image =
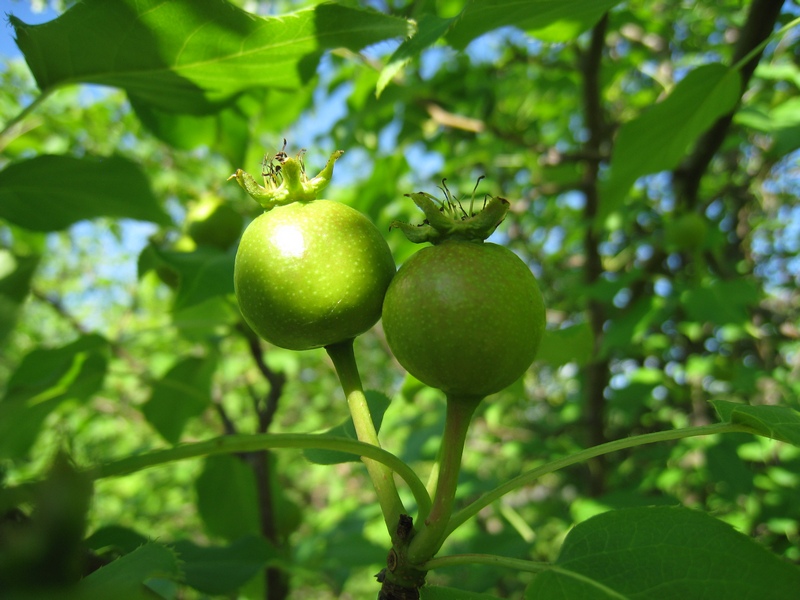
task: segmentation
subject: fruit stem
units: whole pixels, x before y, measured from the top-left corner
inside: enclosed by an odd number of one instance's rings
[[[446,532],[453,508],[466,436],[473,413],[482,399],[481,396],[454,396],[448,395],[444,430],[440,448],[440,456],[438,480],[431,510],[426,520],[409,545],[408,560],[413,564],[421,564],[432,558],[440,548],[446,538]]]
[[[630,448],[634,448],[647,444],[683,439],[691,437],[740,432],[754,434],[754,430],[745,425],[730,423],[717,423],[715,424],[638,435],[616,440],[588,448],[570,455],[559,458],[523,473],[482,496],[454,514],[446,530],[448,536],[456,529],[475,516],[483,509],[507,494],[530,484],[543,476],[579,463],[585,462],[592,458]]]
[[[354,352],[354,339],[344,341],[324,347],[333,362],[348,404],[358,440],[380,448],[380,444],[363,390]],[[367,458],[361,457],[371,479],[379,501],[387,528],[394,542],[401,514],[408,514],[399,496],[394,479],[394,472],[384,464]]]

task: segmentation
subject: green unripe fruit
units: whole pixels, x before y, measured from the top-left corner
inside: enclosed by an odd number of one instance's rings
[[[383,296],[395,272],[395,266],[390,250],[377,228],[360,212],[341,203],[325,200],[315,200],[276,207],[262,214],[249,225],[242,237],[235,261],[234,284],[241,312],[248,323],[259,336],[276,345],[289,349],[300,350],[324,346],[355,337],[372,327],[380,318]]]
[[[383,311],[383,327],[392,352],[403,367],[423,383],[455,396],[485,396],[502,390],[521,376],[534,361],[545,326],[545,307],[534,276],[522,260],[504,247],[489,243],[450,241],[420,250],[401,267],[387,291]]]
[[[448,214],[449,204],[441,211],[427,194],[415,194],[411,196],[426,213],[426,223],[418,227],[397,223],[412,241],[429,241],[434,244],[419,251],[403,264],[387,290],[383,308],[383,327],[392,352],[403,367],[420,381],[445,392],[449,398],[473,397],[478,398],[500,391],[518,379],[534,361],[545,327],[545,306],[535,278],[528,266],[506,247],[483,241],[503,219],[508,208],[508,201],[494,197],[482,212],[462,218],[462,213]]]
[[[283,156],[278,167],[272,167],[263,187],[240,169],[233,176],[248,193],[267,209],[249,225],[242,236],[235,260],[234,285],[241,312],[248,325],[263,339],[287,349],[302,350],[327,346],[351,339],[371,328],[380,317],[384,294],[397,269],[386,241],[369,219],[357,210],[337,202],[315,199],[317,194],[330,180],[334,161],[343,153],[336,151],[320,174],[311,179],[307,178],[300,160]]]
[[[217,198],[208,196],[204,198],[197,204],[191,208],[187,215],[187,233],[198,246],[208,246],[217,248],[226,252],[237,240],[242,230],[243,222],[242,216],[232,208]]]

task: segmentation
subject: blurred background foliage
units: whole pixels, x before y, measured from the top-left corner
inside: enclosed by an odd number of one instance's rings
[[[462,45],[440,41],[415,54],[376,96],[380,75],[403,36],[355,49],[332,48],[306,80],[288,90],[255,85],[200,113],[173,113],[118,88],[89,85],[54,86],[52,93],[3,137],[1,166],[10,179],[13,167],[43,156],[106,159],[100,167],[125,194],[144,177],[146,192],[133,198],[144,216],[110,212],[51,229],[27,226],[5,211],[0,222],[0,475],[6,487],[45,474],[61,450],[82,467],[164,446],[228,433],[325,431],[346,419],[348,411],[324,351],[290,352],[259,343],[239,320],[230,277],[238,233],[261,209],[227,178],[238,167],[256,173],[265,153],[306,148],[305,164],[315,173],[332,149],[345,149],[326,195],[364,211],[385,234],[399,264],[415,250],[388,224],[421,219],[404,193],[435,190],[441,181],[466,198],[482,175],[478,193],[510,199],[513,212],[493,238],[521,255],[538,277],[548,308],[548,332],[538,360],[521,381],[482,404],[469,436],[460,497],[467,500],[553,457],[629,435],[712,422],[711,398],[800,408],[799,240],[800,56],[796,30],[769,42],[755,70],[736,91],[734,115],[714,139],[715,116],[676,151],[681,158],[640,176],[617,204],[602,203],[604,186],[624,167],[612,159],[625,127],[668,97],[680,80],[703,65],[736,63],[747,28],[760,18],[769,33],[800,13],[797,2],[688,2],[631,0],[595,16],[586,28],[496,28]],[[188,589],[150,582],[162,597],[234,596],[271,598],[370,598],[387,549],[380,513],[359,462],[317,466],[295,450],[183,462],[96,483],[83,530],[96,557],[126,554],[148,539],[171,545],[186,559]],[[553,560],[570,526],[609,508],[675,503],[707,511],[800,565],[800,452],[787,444],[741,435],[646,446],[548,476],[492,505],[448,541],[445,553],[485,551],[521,558]],[[381,427],[382,444],[428,476],[443,423],[443,397],[405,378],[377,326],[355,344],[365,385],[392,398]],[[530,577],[479,566],[431,573],[430,581],[517,599]],[[37,84],[23,58],[5,56],[0,71],[0,115],[8,122],[40,95]],[[347,2],[421,23],[456,15],[464,3],[457,0]],[[628,132],[640,153],[659,156],[682,132],[682,123]],[[75,169],[56,162],[28,182],[58,200]],[[282,15],[317,3],[234,1],[255,15]],[[17,1],[10,4],[12,15],[37,7],[53,18],[73,4]],[[234,573],[212,578],[201,565],[235,563]],[[207,214],[221,215],[209,229],[200,223]],[[700,157],[704,143],[713,149],[706,163]]]

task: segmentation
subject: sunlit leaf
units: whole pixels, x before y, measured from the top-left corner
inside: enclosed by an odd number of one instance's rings
[[[130,96],[162,110],[199,114],[213,110],[251,87],[297,88],[306,83],[315,73],[320,56],[326,49],[344,47],[354,51],[384,39],[407,35],[409,24],[403,19],[372,11],[325,3],[287,15],[264,17],[253,15],[223,0],[193,1],[86,0],[75,5],[54,21],[40,25],[28,25],[11,16],[18,43],[42,91],[73,83],[92,83],[124,88]]]
[[[738,100],[741,86],[739,73],[720,64],[709,64],[694,69],[679,82],[665,99],[620,128],[611,162],[609,179],[602,190],[602,215],[606,216],[618,208],[633,184],[640,176],[674,168],[686,154],[694,141],[713,124],[716,119],[732,110]]]
[[[446,38],[454,47],[462,49],[473,39],[484,33],[503,26],[512,26],[528,31],[546,41],[568,41],[592,26],[611,8],[621,1],[619,0],[475,0],[467,4],[462,12],[455,20]]]
[[[55,349],[37,349],[27,354],[9,379],[5,395],[0,403],[0,457],[20,457],[26,454],[38,436],[44,419],[64,402],[68,400],[86,401],[101,388],[106,372],[108,357],[108,344],[101,336],[90,335],[78,338],[75,342]]]
[[[800,145],[800,98],[792,97],[774,107],[748,107],[737,114],[736,122],[761,132],[771,135],[774,141],[770,152],[782,156],[796,150]]]
[[[552,570],[538,574],[526,591],[526,600],[571,600],[630,599],[699,600],[710,598],[782,600],[793,596],[800,587],[800,569],[782,560],[730,526],[706,514],[679,507],[648,507],[616,510],[601,514],[575,526],[567,536]]]
[[[712,400],[711,402],[721,419],[726,422],[736,423],[748,426],[760,435],[795,445],[800,447],[800,413],[788,407],[764,405],[755,406],[720,400]]]
[[[404,41],[392,55],[386,65],[381,72],[376,85],[376,93],[379,95],[390,81],[408,61],[419,56],[420,52],[440,39],[447,30],[453,21],[452,19],[442,19],[434,15],[428,14],[421,19],[416,32],[412,37]]]
[[[166,440],[173,444],[178,442],[188,420],[201,414],[211,402],[210,391],[211,379],[216,366],[216,359],[211,356],[205,358],[193,357],[185,358],[172,367],[164,377],[152,384],[152,392],[148,401],[142,406],[142,410],[147,419]]]

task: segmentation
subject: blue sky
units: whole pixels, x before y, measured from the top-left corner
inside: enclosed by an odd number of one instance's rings
[[[13,29],[8,21],[8,15],[10,14],[29,24],[37,24],[49,21],[59,15],[48,6],[41,12],[36,13],[31,10],[31,4],[29,0],[0,0],[0,12],[3,16],[2,30],[0,33],[0,56],[4,59],[11,57],[20,57],[21,55],[14,40],[14,33]]]

